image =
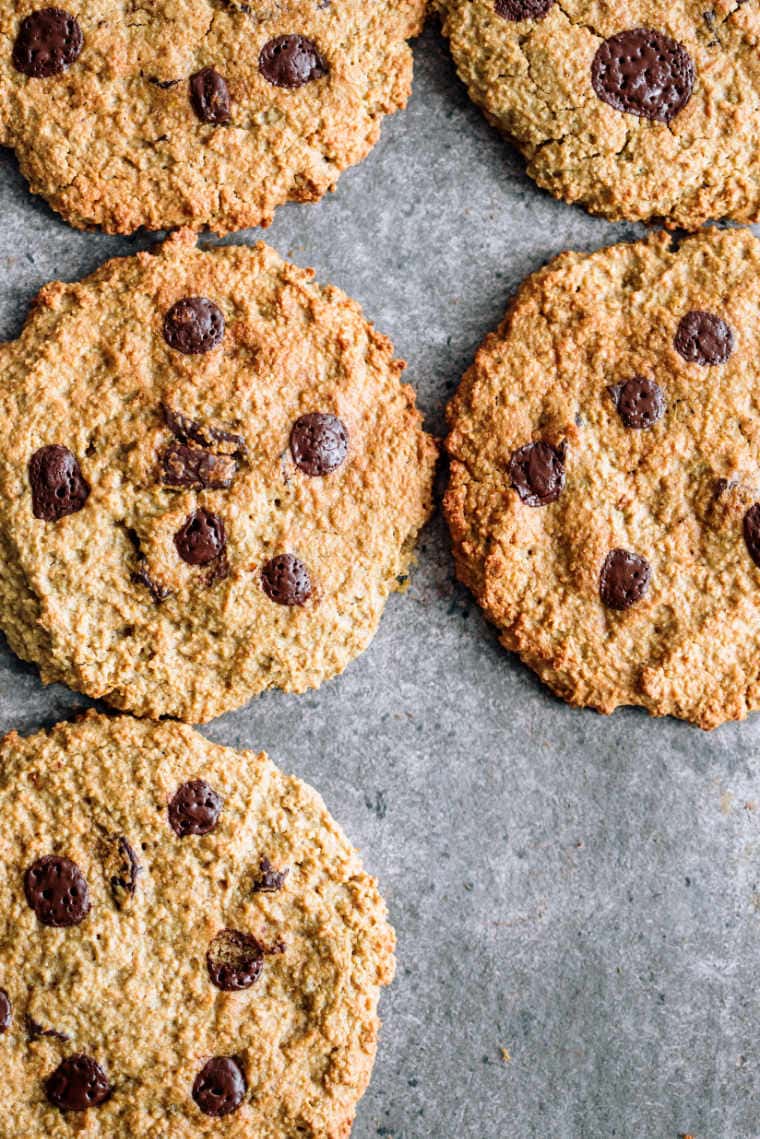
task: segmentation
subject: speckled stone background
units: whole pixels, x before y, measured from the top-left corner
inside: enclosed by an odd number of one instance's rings
[[[630,709],[607,719],[563,706],[496,642],[467,593],[454,583],[445,529],[438,517],[425,532],[410,592],[392,599],[374,644],[341,678],[302,698],[271,694],[206,729],[218,742],[266,748],[278,762],[318,787],[382,883],[399,936],[399,977],[383,1001],[384,1029],[373,1083],[361,1107],[353,1138],[424,1139],[678,1139],[748,1139],[760,1136],[760,782],[760,717],[707,734]],[[337,193],[316,206],[286,206],[265,236],[280,252],[354,295],[404,356],[431,430],[442,431],[444,405],[484,333],[496,324],[519,280],[564,248],[592,249],[637,235],[636,226],[614,226],[554,201],[527,181],[519,159],[470,106],[434,27],[416,44],[415,94],[407,111],[386,122],[381,143],[363,165],[344,174]],[[49,278],[76,279],[110,256],[148,247],[147,235],[127,240],[75,233],[28,193],[10,154],[0,153],[0,338],[15,336],[34,292]],[[0,728],[30,732],[87,703],[63,688],[42,689],[37,673],[0,650]],[[250,231],[233,240],[254,241],[262,234]]]

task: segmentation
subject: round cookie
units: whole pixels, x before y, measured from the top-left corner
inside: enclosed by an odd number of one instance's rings
[[[44,681],[58,681],[137,714],[204,721],[271,687],[301,692],[340,672],[371,640],[387,597],[409,568],[415,539],[430,510],[436,446],[423,432],[412,389],[398,382],[404,364],[393,358],[391,343],[366,322],[357,304],[335,288],[314,285],[311,272],[286,264],[266,245],[199,250],[190,231],[182,231],[154,253],[111,261],[81,284],[50,284],[43,289],[19,340],[0,347],[0,622],[14,651],[39,665]]]
[[[222,233],[270,223],[275,207],[288,200],[315,201],[334,188],[341,171],[364,158],[378,138],[383,117],[405,106],[411,89],[412,57],[406,40],[421,31],[425,0],[378,0],[368,6],[355,0],[271,0],[257,5],[227,0],[158,0],[146,7],[107,0],[63,0],[65,7],[46,7],[44,0],[0,4],[0,143],[13,148],[33,192],[41,194],[68,222],[80,228],[99,226],[113,234],[186,225]]]
[[[183,725],[93,714],[24,739],[12,732],[1,744],[3,828],[0,847],[3,929],[0,941],[4,1091],[2,1135],[67,1137],[76,1132],[95,1137],[223,1135],[243,1139],[345,1139],[370,1076],[376,1049],[379,988],[392,980],[394,937],[376,884],[314,790],[278,770],[266,756],[215,745]],[[65,922],[46,921],[42,888],[68,911]],[[179,815],[196,820],[190,830],[177,826],[177,798],[192,790]],[[31,896],[27,881],[42,861],[46,865]],[[212,804],[204,816],[201,785]]]
[[[500,630],[501,640],[566,701],[611,713],[620,704],[640,704],[656,715],[671,714],[710,728],[760,707],[760,658],[757,651],[760,600],[760,241],[748,230],[709,230],[673,245],[662,231],[643,243],[616,245],[590,255],[564,254],[524,283],[498,331],[486,338],[449,407],[451,478],[444,504],[454,543],[458,574]]]
[[[664,219],[669,226],[696,229],[709,218],[760,221],[760,135],[757,110],[760,97],[760,3],[756,0],[705,4],[698,0],[635,2],[605,5],[579,0],[435,0],[459,73],[471,95],[493,125],[515,142],[526,158],[529,176],[555,196],[611,219]]]

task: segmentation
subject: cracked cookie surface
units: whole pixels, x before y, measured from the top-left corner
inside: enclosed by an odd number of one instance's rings
[[[14,651],[39,665],[44,681],[58,681],[138,714],[204,721],[271,687],[301,692],[340,672],[371,641],[387,597],[409,568],[415,537],[430,512],[436,445],[423,431],[411,388],[398,382],[404,365],[393,357],[391,343],[367,323],[357,305],[336,288],[315,285],[311,271],[295,268],[265,245],[199,250],[192,233],[183,230],[154,252],[109,262],[82,283],[48,285],[41,291],[19,340],[0,347],[4,383],[0,398],[0,622]]]
[[[87,713],[83,720],[23,739],[14,732],[2,741],[0,795],[5,824],[0,842],[3,930],[0,942],[4,1099],[0,1137],[133,1136],[171,1139],[220,1133],[241,1139],[346,1139],[375,1058],[379,989],[392,979],[394,939],[377,886],[315,792],[262,755],[213,745],[186,726]],[[178,811],[194,825],[176,828]],[[50,906],[65,920],[50,922]]]
[[[669,226],[695,229],[714,217],[754,223],[760,215],[760,0],[722,0],[707,5],[697,0],[634,2],[610,5],[586,0],[435,0],[460,75],[473,98],[493,125],[515,142],[526,158],[529,176],[555,196],[612,219],[664,219]]]
[[[524,282],[498,331],[487,337],[449,406],[451,481],[444,501],[460,576],[511,648],[565,701],[611,713],[620,704],[640,704],[655,715],[671,714],[710,728],[760,707],[760,661],[757,650],[760,599],[760,242],[749,230],[707,230],[674,248],[663,232],[642,243],[616,245],[590,255],[566,253]]]
[[[14,148],[29,185],[72,225],[121,233],[186,225],[222,233],[271,222],[274,209],[287,200],[314,201],[333,188],[341,171],[364,158],[379,137],[382,118],[406,105],[411,86],[412,56],[406,40],[421,31],[425,0],[275,0],[259,5],[227,0],[164,0],[146,5],[136,0],[65,0],[64,8],[46,8],[42,2],[0,0],[0,143]]]

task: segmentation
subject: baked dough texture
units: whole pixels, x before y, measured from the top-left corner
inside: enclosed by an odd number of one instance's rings
[[[264,754],[241,752],[210,743],[185,725],[92,714],[24,739],[12,732],[2,743],[0,754],[2,936],[0,942],[4,1099],[0,1135],[6,1139],[133,1136],[168,1139],[221,1134],[242,1139],[346,1139],[375,1058],[379,988],[392,980],[394,937],[378,887],[315,791],[279,770]],[[235,1106],[222,1120],[213,1086],[198,1089],[197,1076],[214,1057],[231,1061],[238,1082],[221,1106]],[[196,798],[188,832],[176,833],[172,805],[187,781],[205,782],[213,813]],[[222,930],[233,952],[223,981],[210,965]],[[78,895],[66,895],[49,870],[52,863],[76,879]],[[100,1081],[82,1085],[83,1058],[100,1067]],[[39,888],[45,875],[58,924],[52,924]],[[247,972],[240,964],[231,929],[248,948]]]
[[[405,106],[411,89],[412,58],[407,39],[422,30],[425,0],[270,0],[254,4],[224,0],[60,0],[68,23],[38,14],[49,11],[42,0],[0,0],[0,143],[14,148],[29,185],[72,225],[117,233],[188,226],[224,233],[271,222],[274,209],[286,200],[315,201],[335,187],[340,172],[363,159],[378,139],[383,117]]]
[[[487,336],[449,407],[451,479],[445,502],[460,577],[500,631],[501,640],[566,701],[611,713],[619,704],[641,705],[656,715],[672,714],[708,728],[745,716],[760,705],[760,294],[760,241],[748,230],[707,230],[678,244],[661,231],[644,243],[615,245],[590,255],[566,253],[524,282],[498,331]]]
[[[338,673],[365,648],[375,631],[387,597],[409,570],[415,539],[430,510],[437,446],[423,431],[411,388],[398,383],[404,364],[393,358],[391,343],[367,323],[357,305],[336,288],[315,285],[312,272],[285,263],[266,245],[198,250],[193,233],[183,230],[154,252],[111,261],[80,284],[51,283],[41,291],[19,340],[0,346],[0,622],[14,651],[39,665],[44,682],[58,681],[134,713],[203,722],[273,686],[299,693]]]
[[[599,0],[434,0],[459,73],[473,98],[493,124],[517,145],[527,159],[528,175],[555,196],[611,219],[664,219],[669,227],[694,230],[710,219],[728,218],[749,223],[760,219],[760,0],[672,0],[628,0],[622,3],[604,3]]]

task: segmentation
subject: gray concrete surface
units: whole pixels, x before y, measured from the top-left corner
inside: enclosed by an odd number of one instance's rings
[[[264,747],[284,766],[317,785],[382,882],[399,936],[399,977],[383,1002],[384,1031],[373,1083],[361,1107],[353,1138],[434,1139],[671,1139],[688,1132],[701,1139],[747,1139],[758,1136],[758,945],[760,941],[760,717],[707,734],[630,709],[607,719],[557,703],[519,662],[501,650],[467,594],[454,583],[445,532],[439,518],[426,531],[410,592],[392,600],[372,648],[337,680],[305,698],[272,694],[210,725],[207,734],[224,743]],[[335,195],[315,206],[285,207],[266,236],[281,252],[352,293],[410,363],[409,371],[432,430],[442,430],[443,406],[482,335],[496,323],[519,279],[565,248],[591,249],[635,234],[635,227],[611,225],[553,201],[527,181],[518,158],[469,105],[436,32],[430,29],[418,43],[415,94],[408,110],[386,124],[380,145],[363,165],[345,174]],[[16,335],[34,291],[53,276],[74,280],[110,256],[148,246],[148,236],[125,240],[75,233],[28,194],[10,155],[0,155],[0,337]],[[34,730],[86,702],[63,688],[43,690],[35,672],[0,652],[0,729]]]

